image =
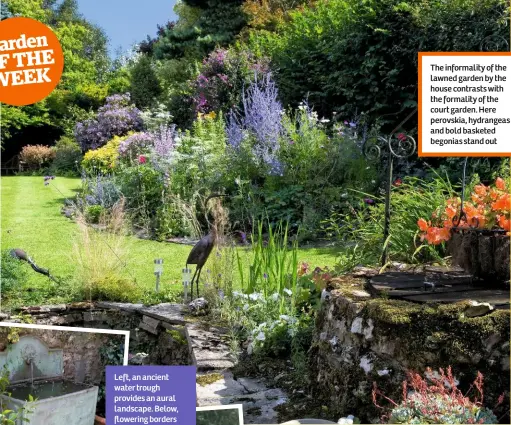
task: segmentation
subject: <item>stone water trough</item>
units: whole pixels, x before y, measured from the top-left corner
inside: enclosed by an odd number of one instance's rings
[[[0,354],[0,367],[8,370],[11,385],[7,389],[7,395],[1,396],[4,408],[21,412],[16,421],[16,425],[21,425],[28,422],[32,425],[90,425],[94,423],[98,393],[98,387],[74,382],[63,378],[63,349],[49,349],[39,338],[28,335],[20,337],[18,342],[12,344],[9,350]],[[28,402],[30,395],[36,400]]]

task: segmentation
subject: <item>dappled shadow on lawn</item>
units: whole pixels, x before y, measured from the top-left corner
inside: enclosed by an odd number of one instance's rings
[[[45,208],[46,207],[58,207],[59,209],[65,205],[65,201],[70,198],[54,198],[50,200],[44,203]]]
[[[298,253],[299,261],[309,262],[308,259],[310,258],[312,263],[314,263],[309,266],[317,266],[322,267],[326,265],[332,265],[340,254],[341,252],[340,248],[335,246],[321,247],[305,246],[307,247],[300,247]],[[322,265],[321,261],[326,262]]]

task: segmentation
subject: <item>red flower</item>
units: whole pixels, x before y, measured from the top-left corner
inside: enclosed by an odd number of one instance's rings
[[[147,159],[144,155],[140,155],[138,159],[139,164],[145,164],[147,160]]]
[[[398,178],[394,183],[394,186],[398,186],[402,185],[403,181],[402,183],[402,179]]]

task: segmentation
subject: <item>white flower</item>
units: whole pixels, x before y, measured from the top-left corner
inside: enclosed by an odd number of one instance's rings
[[[290,316],[286,315],[282,315],[278,316],[281,317],[279,318],[287,322],[288,321],[290,320]]]
[[[349,195],[346,193],[345,193],[341,194],[342,199],[343,198],[345,198]]]
[[[372,180],[371,183],[374,184],[377,182],[374,180]]]
[[[277,300],[278,302],[279,297],[279,293],[275,293],[271,295],[271,300],[276,302]]]
[[[247,304],[246,303],[243,307],[243,311],[247,311],[249,309],[249,305]]]
[[[252,301],[256,301],[261,299],[263,298],[262,294],[258,293],[253,293],[249,295],[249,297]]]
[[[331,121],[328,119],[324,118],[319,121],[322,123],[328,123]]]
[[[240,292],[237,291],[233,291],[233,297],[235,298],[240,297],[241,293],[240,295]]]
[[[286,288],[284,288],[284,292],[288,295],[290,296],[292,295],[292,291],[290,289]]]
[[[264,341],[265,340],[265,336],[264,332],[260,331],[258,335],[257,334],[256,340],[260,341]]]
[[[344,418],[339,419],[338,424],[353,424],[354,418],[354,416],[352,415],[350,415]]]
[[[290,337],[294,337],[296,333],[296,330],[293,328],[289,328],[287,332]]]

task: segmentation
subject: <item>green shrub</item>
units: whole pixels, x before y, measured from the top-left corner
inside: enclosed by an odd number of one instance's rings
[[[161,88],[155,73],[153,65],[150,58],[146,55],[141,55],[136,63],[131,70],[130,81],[131,79],[130,90],[131,97],[135,105],[140,109],[144,109],[153,106],[157,98],[161,92]]]
[[[442,247],[435,247],[428,245],[422,245],[417,251],[417,239],[418,231],[417,222],[421,217],[430,216],[436,209],[445,204],[445,200],[454,195],[454,189],[449,181],[438,176],[430,182],[411,177],[407,178],[399,185],[392,187],[390,232],[388,241],[383,240],[385,209],[384,197],[353,191],[359,196],[349,201],[350,211],[346,213],[334,213],[329,220],[325,221],[325,227],[330,236],[336,235],[339,241],[349,246],[358,245],[366,258],[372,258],[372,262],[377,262],[382,250],[384,242],[388,245],[390,260],[414,262],[419,259],[424,260],[441,259]]]
[[[104,207],[100,205],[88,205],[85,209],[85,216],[88,223],[92,223],[95,224],[99,223],[101,216],[105,211]]]
[[[284,104],[298,105],[305,93],[309,93],[309,99],[321,115],[328,116],[333,110],[342,113],[349,118],[355,111],[368,113],[372,120],[381,119],[395,124],[401,120],[417,102],[417,51],[480,51],[482,41],[487,37],[509,40],[509,8],[506,0],[433,0],[376,0],[360,1],[338,0],[323,0],[310,7],[290,13],[291,19],[279,25],[277,32],[271,33],[265,31],[253,32],[247,42],[250,48],[271,57]],[[508,47],[501,43],[501,51]]]
[[[52,174],[57,175],[61,175],[64,173],[71,173],[78,174],[79,172],[78,168],[82,158],[82,154],[80,146],[70,137],[64,136],[58,140],[55,146],[55,157],[50,168]]]

